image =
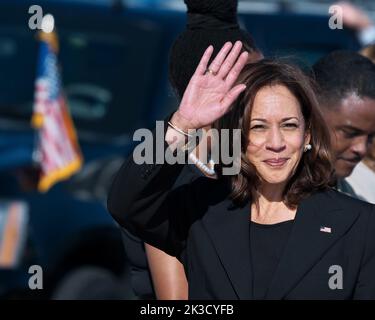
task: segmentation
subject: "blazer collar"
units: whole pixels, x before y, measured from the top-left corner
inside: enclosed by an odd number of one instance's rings
[[[358,212],[345,211],[337,204],[338,200],[334,195],[335,191],[327,191],[317,193],[302,201],[298,207],[293,227],[282,256],[268,290],[266,299],[282,299],[294,288],[303,277],[319,260],[336,241],[342,237],[355,221],[358,216]],[[251,267],[250,252],[250,232],[249,228],[250,218],[250,205],[248,204],[243,207],[237,207],[231,210],[217,210],[212,214],[205,217],[204,225],[211,238],[235,292],[239,299],[253,299],[252,292],[253,272]],[[331,228],[331,233],[320,231],[321,227]],[[230,201],[225,201],[226,206]]]
[[[271,282],[266,299],[282,299],[287,295],[320,259],[329,249],[333,245],[341,238],[354,223],[358,217],[359,212],[345,210],[338,204],[339,200],[335,194],[336,191],[331,190],[324,192],[319,192],[302,201],[298,208],[293,227],[277,269]],[[322,227],[330,228],[330,233],[321,231]]]

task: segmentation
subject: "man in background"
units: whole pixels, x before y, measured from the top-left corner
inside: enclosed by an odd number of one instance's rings
[[[352,187],[343,179],[350,175],[357,164],[365,157],[368,152],[372,139],[375,134],[375,65],[368,59],[355,52],[345,51],[335,51],[321,58],[313,67],[314,76],[318,86],[317,92],[320,105],[325,118],[331,131],[332,142],[335,159],[334,167],[337,180],[337,188],[341,191],[345,192],[355,197],[364,199],[356,194]]]

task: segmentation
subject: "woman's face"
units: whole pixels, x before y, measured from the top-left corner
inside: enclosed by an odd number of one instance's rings
[[[247,149],[247,156],[249,160],[255,167],[262,184],[266,183],[271,184],[286,184],[293,175],[303,154],[305,145],[309,143],[310,139],[310,135],[305,132],[305,122],[301,110],[300,103],[287,87],[280,85],[274,85],[261,88],[256,95],[253,105],[250,122],[249,143]]]

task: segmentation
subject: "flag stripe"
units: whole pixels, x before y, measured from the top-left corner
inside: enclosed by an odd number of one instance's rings
[[[34,109],[32,121],[33,126],[38,130],[38,141],[36,145],[36,154],[40,155],[38,160],[41,170],[41,175],[39,183],[39,191],[46,191],[55,183],[61,180],[68,178],[80,169],[83,161],[74,126],[64,96],[61,83],[56,53],[54,50],[53,39],[50,37],[41,37],[38,71],[35,87]]]

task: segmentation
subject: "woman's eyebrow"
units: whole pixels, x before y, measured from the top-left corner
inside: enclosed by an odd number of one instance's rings
[[[294,119],[299,120],[298,117],[292,116],[294,117],[287,117],[282,119],[282,122]]]
[[[292,117],[288,117],[281,119],[281,122],[283,122],[294,119],[299,120],[298,117],[294,117],[294,116]],[[254,118],[250,120],[253,121],[260,121],[267,122],[267,119],[261,118]]]
[[[253,121],[260,121],[267,122],[267,120],[262,118],[254,118],[250,120]]]

